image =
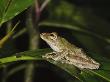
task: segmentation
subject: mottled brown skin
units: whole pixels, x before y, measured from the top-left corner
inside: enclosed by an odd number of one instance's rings
[[[100,64],[93,59],[89,57],[83,52],[81,48],[79,48],[74,45],[70,43],[65,39],[59,36],[58,35],[56,32],[51,32],[53,33],[44,33],[40,34],[40,37],[52,48],[54,52],[50,53],[47,53],[44,57],[53,59],[53,60],[57,61],[61,61],[63,63],[72,64],[79,68],[84,69],[84,68],[93,69],[98,69]]]

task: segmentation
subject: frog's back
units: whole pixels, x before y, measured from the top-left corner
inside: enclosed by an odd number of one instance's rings
[[[64,47],[68,52],[68,53],[72,55],[76,55],[82,57],[83,58],[87,57],[84,52],[81,48],[79,48],[73,44],[69,43],[66,39],[62,38],[63,43],[65,47]]]
[[[64,49],[65,48],[68,50],[73,51],[76,47],[77,49],[77,47],[69,42],[64,38],[62,38],[62,44],[64,45]]]

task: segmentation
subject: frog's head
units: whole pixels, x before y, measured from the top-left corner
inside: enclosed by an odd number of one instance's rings
[[[59,42],[60,38],[56,32],[51,32],[53,33],[41,33],[40,36],[46,43],[50,45],[51,48],[55,51],[60,51],[59,48]]]
[[[52,43],[57,40],[58,34],[55,32],[51,32],[53,33],[41,33],[40,36],[43,40],[50,43],[51,42]]]

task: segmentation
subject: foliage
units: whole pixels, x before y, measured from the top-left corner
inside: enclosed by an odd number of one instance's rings
[[[0,0],[0,25],[1,25],[5,22],[9,20],[14,17],[20,13],[24,10],[31,5],[32,5],[33,1],[31,0],[20,1],[18,0]],[[20,4],[21,4],[21,5],[20,6]]]
[[[81,70],[72,65],[66,64],[48,59],[46,59],[42,58],[42,55],[46,55],[44,54],[50,52],[53,50],[47,48],[43,49],[29,50],[23,52],[19,52],[9,56],[0,58],[0,65],[1,69],[4,65],[6,66],[12,62],[18,61],[16,62],[18,62],[22,60],[28,61],[32,60],[36,61],[40,60],[45,61],[45,60],[51,63],[51,65],[55,65],[56,68],[54,69],[59,69],[63,70],[71,76],[77,79],[76,82],[95,82],[99,81],[102,82],[106,82],[104,81],[110,82],[110,60],[102,55],[107,51],[103,49],[105,48],[101,48],[110,44],[109,33],[108,34],[104,34],[105,32],[109,32],[108,28],[106,28],[110,26],[110,24],[100,17],[98,17],[94,14],[90,12],[92,12],[92,8],[90,8],[80,7],[70,0],[71,1],[63,0],[57,0],[59,1],[51,0],[50,4],[48,1],[49,0],[44,0],[46,1],[41,1],[42,4],[41,7],[40,7],[39,2],[35,2],[37,16],[36,21],[37,19],[37,28],[41,28],[44,27],[47,29],[49,28],[56,29],[67,29],[70,31],[68,32],[72,34],[72,37],[75,37],[80,44],[84,46],[84,48],[88,50],[90,56],[98,61],[101,65],[99,69],[95,70],[85,69]],[[1,29],[3,28],[2,26],[5,22],[10,21],[16,16],[21,13],[29,7],[33,5],[33,0],[22,0],[24,1],[18,0],[0,0],[0,23]],[[22,28],[21,30],[18,34],[16,33],[12,35],[12,34],[15,29],[14,29],[16,26],[10,31],[6,35],[3,39],[0,40],[0,43],[1,48],[0,53],[4,51],[1,49],[5,46],[1,46],[1,45],[5,44],[6,40],[8,42],[10,39],[11,37],[14,41],[14,39],[18,38],[19,35],[23,35],[24,32],[29,32],[26,30],[29,30],[30,31],[29,36],[31,37],[30,39],[30,43],[32,39],[32,43],[33,42],[32,38],[35,37],[35,34],[32,35],[33,32],[34,34],[33,27],[31,26],[32,22],[32,19],[31,21],[26,20],[26,22],[29,21],[27,22],[31,25],[26,25],[30,27],[30,28],[25,28],[25,31]],[[44,14],[43,12],[43,9],[47,8],[47,10],[44,10],[45,11],[47,11],[48,16],[44,17],[45,18],[40,17],[43,15],[45,16],[45,12]],[[39,30],[37,29],[37,33],[39,36]],[[13,38],[13,36],[18,36],[15,38]],[[42,11],[40,11],[40,8],[41,8]],[[14,48],[11,50],[14,51]],[[100,32],[100,28],[102,29]],[[10,46],[9,44],[6,46]],[[11,25],[10,29],[12,27]],[[30,44],[33,45],[33,43]],[[64,31],[59,31],[62,32]],[[97,53],[99,54],[94,54]],[[74,80],[73,78],[72,81]],[[57,7],[56,5],[57,3]],[[97,30],[98,28],[98,32]],[[5,41],[4,39],[5,37]]]

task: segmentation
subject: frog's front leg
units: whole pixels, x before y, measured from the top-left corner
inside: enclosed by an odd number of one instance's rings
[[[67,53],[66,51],[61,51],[63,52],[54,52],[48,53],[41,57],[44,57],[42,58],[52,59],[56,61],[58,61],[62,60]]]
[[[43,58],[52,59],[56,61],[61,59],[61,54],[58,52],[53,52],[49,53],[46,53],[43,57],[42,55]]]

